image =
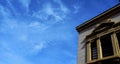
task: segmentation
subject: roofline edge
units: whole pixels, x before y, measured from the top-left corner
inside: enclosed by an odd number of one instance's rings
[[[111,8],[98,15],[87,21],[81,24],[76,27],[76,29],[79,33],[83,28],[87,28],[85,25],[91,24],[92,22],[92,21],[96,20],[105,15],[113,11],[116,11],[114,10],[120,7],[120,3],[119,3],[117,4]],[[87,26],[89,27],[90,26],[92,25]],[[95,22],[94,21],[94,23],[95,23]]]

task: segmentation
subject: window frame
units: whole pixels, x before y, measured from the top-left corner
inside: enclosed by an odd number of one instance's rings
[[[85,38],[87,39],[87,64],[94,63],[94,62],[98,62],[99,63],[99,61],[106,60],[106,59],[111,59],[112,58],[120,57],[120,47],[119,47],[118,39],[117,39],[117,32],[120,32],[120,26],[119,25],[120,23],[115,24],[110,28],[101,31],[103,31],[94,35],[94,32],[92,34],[88,35],[88,37]],[[111,42],[112,42],[112,47],[113,47],[113,55],[110,56],[107,56],[107,57],[103,57],[103,55],[102,55],[102,46],[101,46],[101,42],[100,39],[103,36],[108,34],[111,34]],[[96,39],[97,41],[96,43],[97,43],[97,52],[98,52],[98,58],[93,60],[91,58],[92,55],[91,55],[91,47],[90,47],[92,43],[90,42]],[[95,30],[94,30],[95,31]],[[119,50],[119,51],[118,51]]]
[[[119,44],[120,44],[118,40],[117,35],[118,32],[120,32],[120,30],[118,30],[115,32],[115,37],[116,37],[115,39],[116,39],[116,46],[117,46],[117,50],[116,51],[118,51],[116,54],[120,57],[120,47]],[[119,51],[118,50],[119,50]]]

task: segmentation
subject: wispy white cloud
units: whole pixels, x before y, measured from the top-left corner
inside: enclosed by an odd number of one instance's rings
[[[53,6],[52,3],[48,2],[44,4],[42,10],[37,11],[39,12],[34,12],[33,16],[36,17],[37,17],[42,20],[42,21],[46,23],[45,24],[39,21],[34,20],[30,20],[27,24],[26,21],[20,21],[19,19],[12,17],[9,18],[9,17],[6,18],[0,27],[1,27],[2,31],[0,31],[1,32],[7,35],[11,35],[12,40],[16,40],[14,41],[6,42],[9,44],[12,42],[12,46],[10,45],[12,47],[16,50],[13,51],[18,52],[18,49],[20,53],[18,54],[23,54],[23,56],[26,55],[24,56],[31,55],[35,55],[42,51],[44,49],[48,46],[53,46],[58,43],[54,42],[49,42],[50,38],[51,40],[56,40],[60,38],[60,37],[64,39],[64,36],[60,36],[56,35],[49,30],[48,32],[46,32],[49,27],[53,25],[50,25],[53,24],[59,21],[61,21],[65,19],[69,13],[67,7],[62,4],[58,4],[61,6],[57,8],[54,8],[54,4]],[[46,35],[48,36],[44,35],[48,33],[49,32],[51,35]],[[8,14],[9,11],[4,12],[7,13]],[[48,21],[50,24],[46,24]],[[11,16],[11,14],[7,15],[9,16]],[[52,35],[55,36],[51,38]],[[16,45],[20,45],[16,47],[15,47]],[[4,16],[7,16],[5,13]],[[4,11],[4,7],[3,10]]]
[[[38,22],[40,21],[35,21],[33,22],[32,22],[29,24],[28,25],[29,28],[34,28],[32,27],[37,28],[38,28],[42,30],[44,30],[47,26],[45,24]]]
[[[46,46],[47,43],[44,41],[40,41],[36,43],[35,43],[32,48],[30,53],[35,55],[41,52],[42,52],[42,51]]]
[[[28,39],[28,35],[24,34],[23,34],[19,36],[19,40],[24,41],[26,42]]]
[[[52,22],[50,21],[55,22],[56,22],[64,20],[66,18],[67,18],[68,13],[69,15],[70,10],[64,5],[63,4],[61,1],[56,1],[56,2],[59,6],[58,5],[56,9],[53,4],[50,2],[45,3],[43,4],[43,8],[37,12],[35,12],[34,11],[33,16],[38,18],[44,21],[47,21]]]
[[[18,15],[18,14],[15,9],[15,8],[12,3],[12,0],[6,0],[10,8],[9,10],[10,10],[14,11],[10,13],[17,15]],[[11,16],[12,16],[12,15],[11,14]]]
[[[19,1],[26,10],[28,13],[29,9],[30,0],[19,0]]]
[[[45,5],[45,6],[43,10],[44,11],[46,15],[48,15],[47,21],[48,19],[49,21],[49,17],[51,17],[50,20],[53,16],[53,19],[51,20],[56,21],[60,21],[64,19],[63,15],[58,14],[60,13],[64,13],[64,11],[61,12],[61,10],[59,7],[58,10],[55,8],[52,7],[54,6],[50,3],[47,3],[43,5]],[[58,11],[59,9],[60,11]],[[64,15],[66,15],[65,13]]]
[[[15,53],[8,52],[4,51],[4,55],[3,53],[2,58],[0,58],[1,59],[3,60],[5,64],[34,64],[26,59],[24,58],[26,57],[23,57],[19,55],[18,55]],[[1,60],[0,62],[2,62]]]
[[[65,55],[70,57],[75,58],[75,55],[68,51],[64,51],[64,53]]]
[[[54,15],[55,13],[54,12],[54,8],[53,8],[51,3],[49,2],[43,5],[44,6],[43,10],[46,14],[50,15]],[[46,6],[45,7],[45,5],[46,5]]]
[[[0,37],[0,39],[2,39],[7,42],[5,43],[8,45],[3,45],[3,48],[3,53],[7,53],[5,54],[0,54],[4,57],[3,61],[7,62],[7,64],[33,64],[28,60],[30,59],[25,57],[31,57],[35,55],[38,55],[39,58],[40,53],[44,51],[48,47],[52,47],[58,45],[58,43],[62,44],[63,40],[64,41],[68,41],[71,36],[70,36],[67,30],[68,28],[69,27],[65,28],[66,25],[65,24],[60,26],[50,27],[52,26],[56,23],[61,21],[65,22],[64,21],[68,16],[71,11],[67,8],[68,7],[61,2],[63,1],[56,1],[56,5],[57,4],[59,5],[55,7],[52,3],[53,2],[47,2],[43,3],[42,7],[39,11],[33,12],[33,16],[29,17],[31,18],[24,17],[24,19],[20,17],[18,18],[12,16],[10,11],[6,8],[1,6],[1,12],[3,16],[7,18],[4,18],[2,24],[0,26],[0,34],[4,34],[6,36]],[[22,0],[23,1],[18,0],[22,3],[22,6],[27,7],[25,8],[29,7],[29,1],[31,0],[26,0],[25,2]],[[11,9],[15,11],[13,4],[12,5],[11,1],[8,1]],[[62,53],[71,57],[73,57],[73,55],[68,52]],[[55,48],[54,52],[58,53],[56,49]],[[69,35],[69,36],[66,37],[64,34]],[[58,42],[59,40],[60,38],[62,41]],[[65,51],[61,50],[61,53]],[[1,61],[0,61],[0,63],[5,63]],[[17,62],[13,62],[13,60],[15,61]],[[4,59],[8,58],[7,59],[7,60]],[[16,13],[18,12],[13,12]],[[47,51],[50,52],[52,51]],[[1,57],[0,60],[2,59]],[[56,60],[58,61],[57,58]],[[34,64],[36,63],[35,61]],[[0,47],[1,49],[1,45]],[[50,48],[49,50],[51,50]],[[60,60],[59,62],[61,62]],[[65,30],[67,31],[64,31]],[[7,50],[9,51],[6,51]],[[46,53],[47,55],[47,52]],[[13,58],[10,58],[11,57]]]
[[[11,35],[11,38],[16,41],[9,41],[12,42],[13,46],[12,44],[12,47],[16,46],[17,43],[19,45],[18,48],[14,48],[17,50],[20,48],[22,49],[18,51],[22,53],[20,54],[29,55],[33,55],[38,53],[43,50],[46,45],[45,42],[46,44],[46,42],[42,40],[40,36],[41,32],[43,32],[45,30],[46,26],[37,21],[27,23],[25,22],[21,22],[16,19],[10,19],[8,18],[3,20],[5,21],[1,23],[3,24],[0,26],[1,27],[0,29],[0,33],[3,33],[7,35]],[[7,43],[11,44],[8,42],[7,42]],[[35,36],[37,37],[32,37]],[[1,40],[1,36],[0,38]],[[6,40],[5,38],[4,40]]]
[[[58,4],[59,4],[61,10],[65,13],[69,13],[70,11],[62,2],[61,0],[53,0]]]
[[[10,44],[6,41],[0,39],[1,43],[0,44],[0,52],[1,50],[0,57],[0,63],[5,64],[22,64],[20,63],[25,64],[34,64],[28,60],[24,57],[20,55],[16,52],[15,52],[14,48],[13,50],[11,46],[8,45]]]
[[[10,11],[5,7],[4,8],[1,4],[0,6],[0,12],[4,19],[5,18],[12,16],[11,15]]]
[[[74,8],[74,12],[75,14],[79,12],[80,8],[78,5],[74,5],[73,8]]]

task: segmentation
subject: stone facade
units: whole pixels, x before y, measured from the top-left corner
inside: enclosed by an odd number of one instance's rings
[[[78,55],[77,64],[87,64],[87,59],[86,61],[87,57],[86,42],[87,42],[86,40],[86,36],[87,36],[93,32],[93,31],[96,27],[98,25],[105,22],[111,21],[117,23],[119,23],[120,21],[120,4],[117,5],[110,9],[97,16],[82,24],[77,27],[77,30],[79,33],[78,48]]]

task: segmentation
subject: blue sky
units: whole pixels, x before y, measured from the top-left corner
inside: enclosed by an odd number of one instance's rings
[[[75,27],[84,22],[97,15],[110,8],[118,3],[118,0],[0,0],[0,46],[0,64],[49,64],[76,64],[77,58],[78,37],[78,34],[76,30],[75,31]]]

